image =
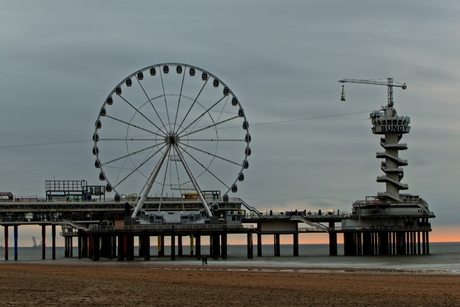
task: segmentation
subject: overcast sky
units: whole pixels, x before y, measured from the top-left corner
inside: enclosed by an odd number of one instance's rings
[[[408,144],[408,150],[400,152],[400,158],[409,159],[402,182],[409,185],[408,193],[419,195],[426,200],[437,218],[432,221],[434,227],[449,226],[458,228],[460,153],[458,110],[457,102],[460,95],[460,1],[368,1],[360,0],[338,1],[233,1],[0,1],[0,89],[1,95],[0,190],[13,192],[17,196],[45,196],[45,180],[86,180],[93,185],[100,184],[92,153],[94,124],[105,98],[120,81],[137,70],[153,64],[176,62],[189,64],[205,69],[223,80],[239,98],[250,124],[252,154],[244,182],[240,184],[237,196],[261,210],[316,209],[349,211],[353,201],[384,191],[386,185],[376,182],[376,177],[383,174],[374,153],[384,150],[379,146],[379,136],[372,134],[369,113],[387,103],[386,86],[345,84],[347,102],[340,102],[341,84],[336,81],[343,78],[382,79],[389,77],[408,84],[406,92],[397,87],[394,92],[395,107],[399,115],[410,116],[412,130],[400,141]]]

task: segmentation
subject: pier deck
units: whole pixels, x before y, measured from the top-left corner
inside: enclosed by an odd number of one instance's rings
[[[363,215],[352,214],[343,212],[307,212],[307,210],[258,212],[254,210],[244,210],[241,200],[233,199],[225,202],[219,202],[219,214],[224,215],[228,212],[240,212],[241,224],[227,224],[222,220],[207,224],[157,224],[143,225],[124,222],[126,208],[124,203],[112,201],[70,202],[53,202],[31,201],[26,202],[10,201],[0,203],[0,225],[4,227],[5,242],[8,242],[9,228],[13,228],[16,249],[17,245],[18,227],[24,225],[36,225],[42,227],[42,239],[45,243],[46,227],[51,227],[52,235],[53,259],[55,259],[56,226],[62,226],[60,234],[65,239],[66,257],[72,257],[73,240],[77,238],[78,250],[78,257],[90,257],[97,261],[102,254],[120,260],[134,260],[134,238],[137,237],[140,246],[149,246],[151,237],[157,237],[160,256],[164,251],[160,250],[164,243],[164,238],[168,236],[172,245],[182,246],[182,237],[190,238],[190,246],[196,246],[192,256],[201,257],[201,237],[208,236],[212,246],[210,256],[226,259],[227,255],[226,247],[229,236],[243,234],[247,237],[248,259],[253,257],[253,236],[257,235],[257,256],[262,256],[262,241],[264,236],[273,236],[274,248],[274,255],[279,256],[280,235],[292,235],[293,255],[298,257],[299,233],[323,233],[329,237],[330,255],[337,255],[337,234],[344,234],[344,255],[382,255],[405,254],[429,254],[428,233],[432,230],[427,218],[433,217],[422,210],[410,213],[410,217],[416,221],[402,225],[387,223],[381,225],[369,225],[352,222],[366,218],[385,221],[407,218],[407,212],[389,214],[382,210],[373,210]],[[171,201],[161,203],[161,209],[167,211],[190,211],[202,209],[202,204],[197,202],[178,202]],[[159,210],[160,204],[154,201],[145,203],[144,210]],[[146,248],[140,248],[140,256],[147,260],[151,257],[145,252]],[[110,226],[100,226],[103,220],[114,221]],[[8,247],[6,243],[5,259],[8,259]],[[176,255],[172,254],[170,259],[174,260]],[[43,259],[45,259],[45,251],[43,247]]]

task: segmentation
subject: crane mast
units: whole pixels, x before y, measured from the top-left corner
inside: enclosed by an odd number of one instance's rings
[[[402,83],[396,82],[393,81],[393,78],[387,78],[386,81],[378,80],[354,79],[350,79],[344,78],[346,79],[339,80],[339,82],[344,83],[357,83],[364,84],[379,85],[383,85],[387,86],[388,106],[389,107],[393,107],[394,103],[393,98],[393,87],[400,87],[404,90],[408,88],[407,87],[406,83]],[[345,102],[345,97],[344,86],[342,86],[341,100]]]

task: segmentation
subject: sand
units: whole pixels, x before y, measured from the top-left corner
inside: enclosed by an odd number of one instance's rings
[[[317,269],[308,270],[291,268],[235,267],[212,265],[186,265],[138,263],[103,264],[89,263],[44,264],[4,262],[0,264],[0,306],[7,306],[168,306],[460,306],[460,275],[445,275],[395,272]]]

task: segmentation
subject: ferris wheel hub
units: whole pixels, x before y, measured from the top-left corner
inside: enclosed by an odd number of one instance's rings
[[[178,143],[179,143],[180,140],[178,135],[175,133],[170,133],[165,139],[166,143],[170,145],[174,145]]]

